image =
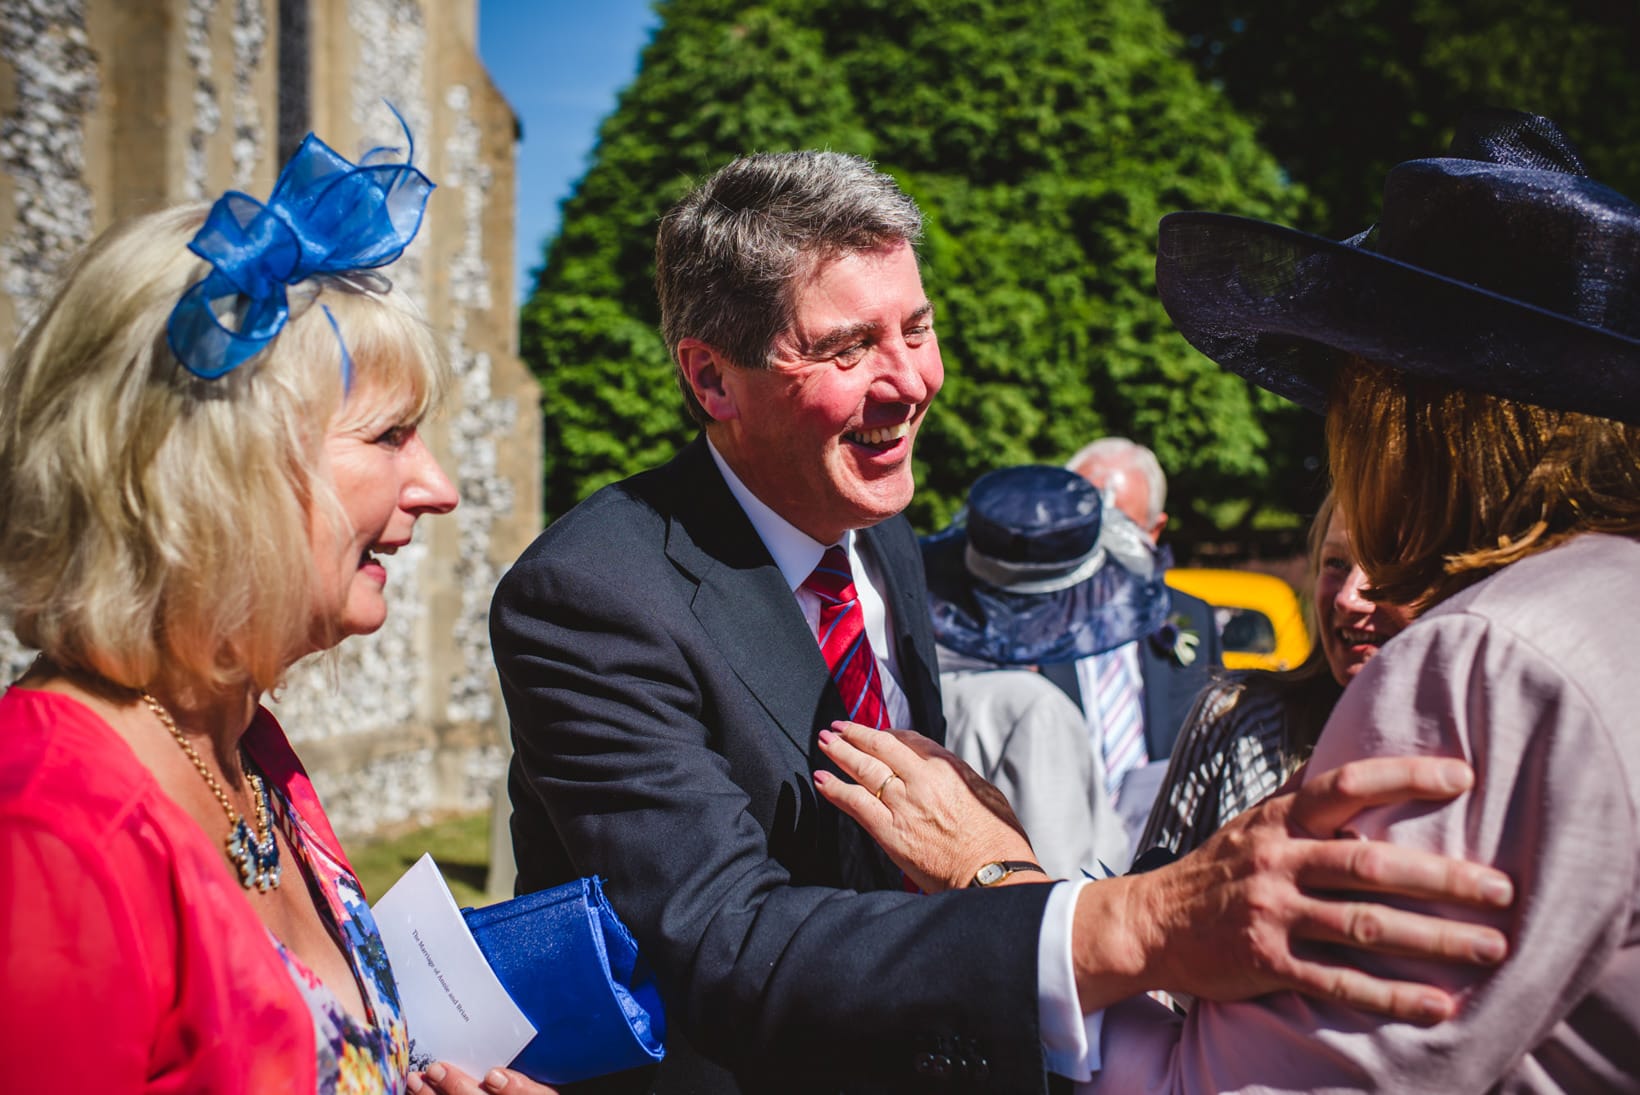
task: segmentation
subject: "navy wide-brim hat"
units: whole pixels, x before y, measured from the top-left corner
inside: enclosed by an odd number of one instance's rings
[[[1464,119],[1449,157],[1409,161],[1389,171],[1379,223],[1351,240],[1333,241],[1269,223],[1221,214],[1194,212],[1169,215],[1161,221],[1156,270],[1158,295],[1183,337],[1215,362],[1313,411],[1324,413],[1334,374],[1345,357],[1355,356],[1420,377],[1540,406],[1640,424],[1640,205],[1588,177],[1572,145],[1549,119],[1507,111],[1485,111]]]
[[[1000,665],[1052,664],[1094,655],[1157,632],[1165,625],[1170,601],[1159,564],[1143,576],[1124,566],[1106,545],[1114,531],[1103,522],[1124,520],[1114,511],[1105,515],[1099,491],[1078,475],[1058,467],[1027,465],[987,473],[971,487],[966,510],[950,527],[921,541],[935,640],[961,655]]]

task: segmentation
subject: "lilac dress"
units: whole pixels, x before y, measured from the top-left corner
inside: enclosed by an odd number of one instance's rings
[[[1090,1089],[1128,1093],[1159,1091],[1640,1092],[1640,736],[1634,723],[1640,696],[1629,609],[1640,602],[1640,543],[1628,538],[1588,534],[1506,568],[1440,604],[1385,646],[1344,693],[1317,746],[1308,771],[1320,773],[1361,756],[1424,754],[1462,757],[1477,771],[1476,788],[1448,804],[1406,803],[1364,812],[1351,824],[1360,834],[1491,864],[1515,880],[1516,905],[1487,918],[1510,937],[1511,955],[1495,970],[1379,956],[1362,962],[1375,973],[1442,985],[1461,999],[1458,1016],[1431,1029],[1391,1022],[1345,1007],[1285,993],[1236,1004],[1198,1003],[1182,1021],[1137,998],[1107,1010],[1101,1043],[1105,1067]]]

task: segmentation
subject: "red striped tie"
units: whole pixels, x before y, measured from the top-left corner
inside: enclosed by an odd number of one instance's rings
[[[840,691],[850,720],[878,729],[887,727],[886,708],[876,660],[865,632],[863,617],[847,556],[840,546],[827,548],[816,570],[803,582],[803,587],[820,597],[821,603],[818,637],[821,652]]]

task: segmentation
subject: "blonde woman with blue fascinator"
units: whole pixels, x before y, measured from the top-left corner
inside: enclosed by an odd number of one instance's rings
[[[149,215],[109,229],[86,249],[0,372],[0,595],[20,640],[42,654],[0,701],[0,1011],[10,1084],[24,1091],[397,1092],[416,1089],[395,985],[361,890],[285,733],[258,701],[299,658],[382,626],[386,611],[383,558],[408,543],[418,518],[452,511],[457,495],[417,431],[448,382],[431,334],[406,297],[376,270],[396,259],[417,232],[432,185],[416,168],[374,154],[355,166],[310,135],[263,204],[242,194]],[[486,1090],[545,1091],[516,1074],[494,1074]],[[438,1069],[450,1090],[479,1090],[467,1077]]]

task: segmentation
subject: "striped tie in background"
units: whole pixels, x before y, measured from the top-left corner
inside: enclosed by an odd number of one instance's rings
[[[1102,735],[1100,754],[1104,763],[1106,789],[1112,802],[1116,802],[1124,778],[1131,770],[1147,763],[1139,683],[1127,656],[1129,652],[1124,646],[1094,656],[1098,691],[1097,697]]]

